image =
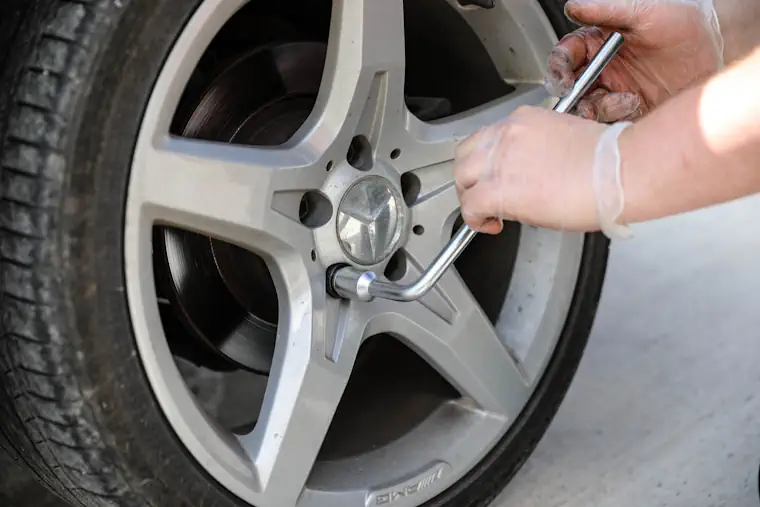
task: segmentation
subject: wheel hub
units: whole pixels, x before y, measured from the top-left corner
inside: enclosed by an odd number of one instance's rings
[[[377,264],[390,256],[399,244],[406,227],[406,207],[402,197],[387,179],[379,176],[370,176],[361,179],[353,184],[346,192],[339,206],[337,225],[337,232],[343,252],[352,260],[363,265]]]

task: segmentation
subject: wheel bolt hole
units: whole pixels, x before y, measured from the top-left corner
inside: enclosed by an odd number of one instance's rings
[[[391,159],[393,159],[394,160],[399,158],[401,154],[401,150],[397,148],[392,151],[390,155]]]
[[[326,166],[326,171],[331,171],[331,168],[332,170],[334,164],[333,161],[329,161]]]
[[[405,254],[402,250],[398,250],[393,255],[386,266],[384,273],[387,279],[391,281],[399,281],[405,276],[407,269],[407,259]]]
[[[311,260],[315,262],[317,257],[316,255],[316,251],[314,250],[312,250],[311,253]]]
[[[331,217],[333,212],[332,205],[328,199],[321,193],[317,191],[308,191],[302,197],[299,206],[299,219],[302,224],[310,228],[317,228],[326,224]]]
[[[494,8],[494,0],[458,0],[458,4],[463,7],[474,7],[484,9],[490,9]]]
[[[372,149],[368,139],[364,135],[359,135],[352,139],[347,155],[347,160],[350,165],[355,168],[362,171],[366,171],[372,168],[373,163],[372,158]]]
[[[409,172],[402,174],[400,183],[401,183],[402,194],[407,205],[408,206],[412,206],[418,199],[421,188],[421,183],[418,177],[412,173]]]
[[[424,234],[425,230],[423,226],[421,225],[415,225],[412,230],[414,234],[419,236]]]

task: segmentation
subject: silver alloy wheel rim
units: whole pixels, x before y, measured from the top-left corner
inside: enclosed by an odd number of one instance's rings
[[[314,112],[292,140],[278,148],[257,148],[170,137],[169,125],[186,82],[213,37],[246,0],[206,0],[196,11],[166,61],[148,105],[134,156],[125,219],[125,264],[128,302],[139,353],[160,406],[184,445],[213,478],[236,495],[257,507],[294,505],[336,507],[380,503],[394,494],[395,506],[420,505],[461,479],[502,438],[526,403],[551,356],[569,310],[582,255],[583,235],[523,227],[512,281],[496,326],[492,326],[455,271],[447,274],[436,289],[418,303],[347,303],[329,299],[324,292],[324,266],[347,261],[336,234],[335,217],[324,226],[311,231],[278,207],[305,188],[322,190],[336,209],[347,187],[371,173],[397,182],[399,173],[413,170],[421,183],[420,203],[409,209],[411,223],[425,225],[425,236],[406,235],[401,239],[412,263],[404,280],[414,278],[447,241],[458,205],[451,179],[451,161],[457,141],[481,126],[501,119],[521,104],[551,104],[540,84],[543,59],[557,39],[536,0],[501,0],[495,11],[457,8],[480,36],[507,80],[518,87],[510,96],[435,123],[424,124],[403,107],[404,49],[402,0],[334,0],[325,76]],[[157,223],[174,225],[222,239],[254,251],[266,260],[275,283],[280,304],[277,345],[259,422],[251,433],[237,438],[222,430],[202,411],[180,375],[164,335],[156,301],[151,254],[152,226]],[[417,473],[382,480],[359,474],[350,459],[313,465],[363,340],[378,333],[391,333],[420,354],[463,394],[463,399],[446,403],[414,433],[367,457],[363,467],[388,470],[391,463],[404,463]],[[341,162],[327,173],[327,163],[345,158],[345,148],[359,131],[369,132],[379,160],[369,172],[361,173]],[[443,419],[453,422],[445,433],[435,425]],[[312,250],[318,251],[318,263],[311,259]],[[391,161],[394,149],[403,154]]]

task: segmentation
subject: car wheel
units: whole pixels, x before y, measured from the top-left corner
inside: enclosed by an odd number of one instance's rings
[[[372,269],[400,283],[415,278],[461,225],[450,166],[457,141],[525,104],[552,105],[541,84],[544,60],[558,35],[569,29],[560,1],[496,0],[494,8],[440,0],[295,0],[288,2],[229,0],[44,0],[17,41],[5,86],[13,91],[2,129],[2,296],[4,332],[0,346],[2,381],[0,428],[17,456],[45,485],[73,505],[319,507],[394,505],[485,506],[508,482],[538,442],[562,400],[581,357],[601,290],[608,249],[603,237],[545,230],[509,223],[500,236],[478,237],[432,292],[416,303],[343,301],[328,296],[325,285],[326,268],[341,263]]]

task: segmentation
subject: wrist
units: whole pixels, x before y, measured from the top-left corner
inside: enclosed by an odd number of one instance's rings
[[[622,209],[619,221],[625,224],[638,223],[640,214],[637,211],[637,203],[641,201],[636,197],[636,188],[635,183],[632,179],[632,175],[636,172],[634,168],[641,163],[639,159],[643,156],[644,150],[640,149],[640,133],[641,127],[639,122],[633,124],[622,132],[618,140],[618,144],[620,155],[620,180],[624,196]]]
[[[684,162],[684,157],[678,155],[681,151],[679,132],[671,129],[677,128],[677,123],[670,125],[671,118],[664,118],[659,111],[635,123],[622,134],[619,140],[619,146],[621,162],[621,183],[624,193],[624,204],[620,219],[621,223],[632,224],[652,220],[667,214],[661,207],[668,206],[667,188],[669,176],[683,172],[675,166]],[[667,119],[666,125],[661,123],[661,118]]]
[[[598,220],[601,230],[610,238],[626,238],[631,236],[631,232],[622,220],[625,201],[622,178],[622,164],[623,158],[621,152],[620,137],[632,126],[632,122],[618,122],[606,128],[599,139],[596,147],[592,172],[592,179]]]

